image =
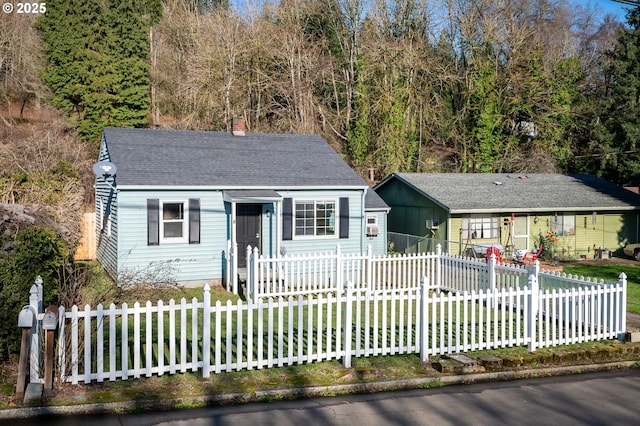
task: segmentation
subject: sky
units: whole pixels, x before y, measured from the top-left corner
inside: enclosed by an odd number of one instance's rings
[[[610,14],[614,15],[622,22],[626,22],[625,16],[626,12],[626,8],[632,8],[633,6],[626,5],[612,0],[571,0],[572,3],[586,5],[590,4],[595,7],[598,7],[601,11],[603,15]]]

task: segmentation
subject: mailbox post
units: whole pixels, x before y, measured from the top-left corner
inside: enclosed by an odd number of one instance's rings
[[[45,331],[45,345],[44,372],[45,378],[44,389],[44,393],[47,394],[52,392],[53,382],[53,372],[54,350],[55,335],[58,325],[58,307],[51,305],[46,308],[42,323],[43,330]]]
[[[16,396],[23,399],[25,390],[27,373],[30,361],[31,334],[36,322],[36,314],[34,308],[29,305],[25,305],[19,314],[18,321],[18,325],[22,330],[22,335],[17,382],[16,389]]]

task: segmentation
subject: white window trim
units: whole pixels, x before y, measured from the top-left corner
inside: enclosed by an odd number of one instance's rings
[[[371,225],[378,226],[378,215],[374,214],[367,214],[366,217],[366,225]],[[375,220],[371,223],[369,222],[369,218],[370,219],[372,218]]]
[[[298,240],[339,239],[339,226],[340,222],[339,209],[339,200],[335,198],[301,198],[299,199],[293,199],[292,226],[292,240]],[[299,235],[296,233],[297,207],[297,203],[309,203],[314,202],[314,215],[315,215],[317,203],[333,203],[334,207],[334,218],[335,222],[334,233],[333,235]],[[316,230],[316,225],[314,221],[314,233]]]
[[[498,215],[490,214],[472,214],[467,216],[463,216],[462,220],[463,230],[462,236],[465,241],[468,240],[478,241],[479,240],[494,240],[499,238],[500,234],[499,230],[500,226],[500,218]],[[479,235],[473,236],[473,232],[474,232],[471,228],[472,223],[478,223],[475,221],[480,221],[484,222],[486,219],[490,219],[490,229],[494,231],[498,235],[494,235],[486,237]],[[468,224],[466,228],[464,227],[465,221],[468,221]]]
[[[181,200],[173,200],[169,199],[165,200],[160,199],[159,202],[159,244],[166,243],[183,243],[188,241],[188,222],[189,218],[188,205],[188,201],[183,199]],[[164,225],[165,221],[163,218],[164,204],[176,204],[180,202],[183,206],[182,233],[182,237],[164,237]]]
[[[551,229],[556,232],[558,236],[571,236],[575,235],[576,231],[576,226],[577,218],[575,212],[561,212],[553,215],[551,219]],[[565,230],[567,218],[573,218],[573,227],[570,227]],[[559,223],[558,218],[560,218],[561,225],[559,230],[558,227]],[[569,232],[573,229],[573,233]]]

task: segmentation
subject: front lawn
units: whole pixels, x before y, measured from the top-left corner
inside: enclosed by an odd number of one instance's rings
[[[618,265],[603,265],[594,263],[593,265],[587,265],[565,266],[563,272],[574,275],[589,277],[593,277],[607,281],[617,281],[619,276],[623,271],[627,276],[627,311],[640,314],[640,266]]]

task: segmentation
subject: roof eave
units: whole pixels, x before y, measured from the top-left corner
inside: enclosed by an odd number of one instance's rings
[[[214,191],[237,190],[278,190],[280,191],[293,190],[365,190],[369,187],[366,185],[320,185],[298,186],[275,185],[261,186],[229,186],[207,185],[125,185],[119,184],[117,190],[151,190],[155,191],[162,190],[197,190]]]
[[[511,209],[505,208],[495,209],[451,209],[449,214],[481,214],[504,213],[545,213],[557,211],[576,212],[605,212],[628,211],[640,210],[640,206],[629,206],[607,207],[555,207],[537,208],[525,209],[521,208]]]

